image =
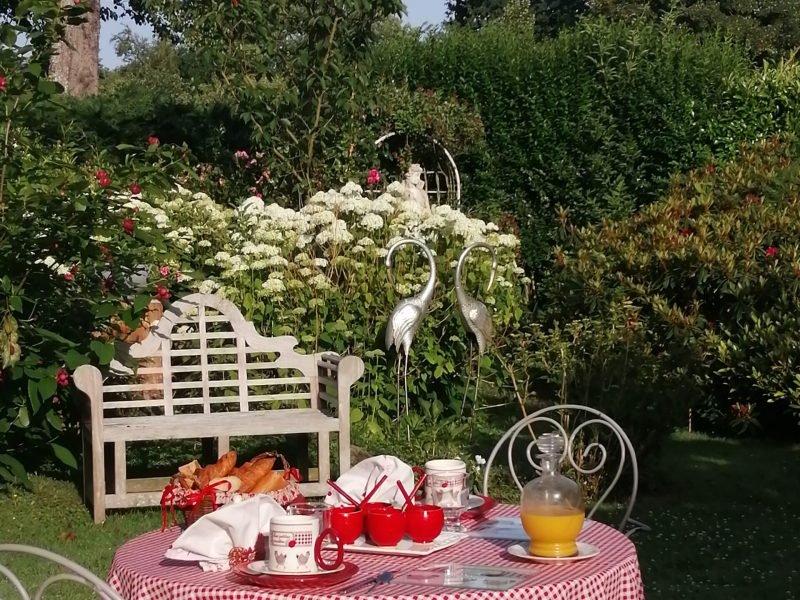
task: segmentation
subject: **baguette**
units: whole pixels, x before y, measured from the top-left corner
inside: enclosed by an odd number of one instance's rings
[[[270,473],[275,462],[275,458],[264,458],[256,461],[246,468],[244,465],[238,470],[237,477],[241,480],[242,484],[240,488],[240,492],[249,494],[260,480]]]
[[[276,491],[284,488],[288,483],[283,477],[282,471],[270,471],[269,473],[260,479],[250,491],[250,493],[266,493]]]
[[[197,472],[195,475],[201,488],[208,486],[211,480],[227,476],[235,467],[237,459],[237,455],[235,451],[229,451],[221,457],[215,464],[209,465]]]

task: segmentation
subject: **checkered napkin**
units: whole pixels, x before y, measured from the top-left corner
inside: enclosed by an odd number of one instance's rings
[[[259,534],[268,535],[271,518],[276,515],[284,515],[285,511],[274,499],[266,495],[260,495],[247,500],[228,504],[200,518],[182,533],[165,554],[167,559],[186,561],[198,561],[203,571],[224,571],[230,569],[229,560],[232,550],[254,551]]]
[[[370,502],[389,502],[399,507],[403,505],[405,499],[395,483],[399,480],[409,494],[414,486],[414,474],[411,467],[395,456],[387,455],[381,455],[366,459],[356,465],[346,472],[342,474],[336,482],[339,487],[356,501],[360,502],[378,483],[384,474],[387,478],[370,498]],[[326,499],[326,503],[335,506],[351,504],[336,491],[331,489]]]

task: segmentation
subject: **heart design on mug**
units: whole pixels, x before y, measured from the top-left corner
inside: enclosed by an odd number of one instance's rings
[[[288,547],[293,548],[296,546],[297,541],[293,538],[287,543]]]

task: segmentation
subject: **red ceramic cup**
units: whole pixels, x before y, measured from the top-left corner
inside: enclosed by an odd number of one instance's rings
[[[406,532],[411,539],[416,543],[430,543],[442,532],[444,524],[444,516],[443,509],[437,506],[421,504],[423,505],[417,505],[409,506],[405,512],[406,528]]]
[[[344,544],[353,544],[356,540],[364,531],[365,512],[358,507],[346,506],[330,508],[330,527],[335,530]]]
[[[367,534],[372,542],[378,546],[395,546],[400,542],[405,533],[405,514],[398,509],[394,508],[385,508],[387,509],[373,510],[366,513],[366,526]]]

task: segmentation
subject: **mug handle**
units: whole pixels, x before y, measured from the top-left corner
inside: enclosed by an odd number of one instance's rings
[[[344,553],[344,549],[343,544],[339,536],[333,528],[327,528],[321,532],[315,544],[314,551],[314,557],[317,564],[323,570],[328,571],[336,569],[343,563]],[[325,562],[322,557],[321,552],[324,540],[329,537],[333,538],[337,547],[335,560],[331,563]]]
[[[417,466],[413,466],[412,471],[421,479],[426,478],[427,475],[422,467]],[[420,486],[420,489],[418,489],[413,500],[418,500],[425,496],[424,486]]]

